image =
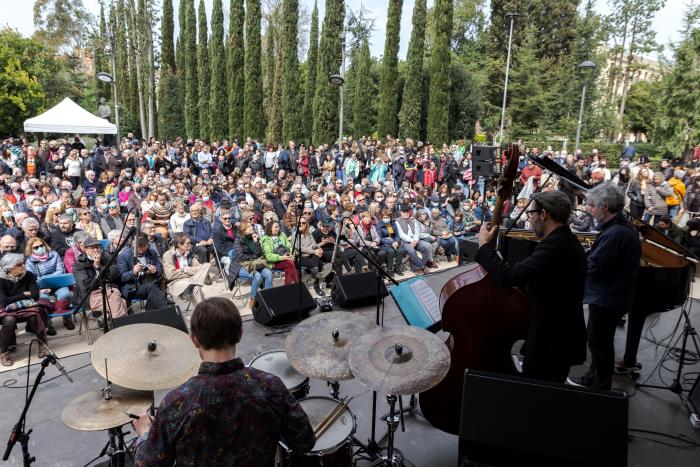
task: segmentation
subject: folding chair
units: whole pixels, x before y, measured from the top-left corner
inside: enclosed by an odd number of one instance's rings
[[[73,274],[55,274],[57,275],[46,276],[38,279],[37,284],[40,289],[50,289],[55,290],[61,288],[74,286],[76,282]],[[57,317],[72,316],[76,314],[81,314],[86,326],[86,333],[88,338],[89,344],[92,344],[92,338],[90,332],[87,315],[85,308],[84,307],[78,310],[73,309],[61,312],[49,313],[47,318],[51,319]],[[82,324],[78,332],[81,333]]]

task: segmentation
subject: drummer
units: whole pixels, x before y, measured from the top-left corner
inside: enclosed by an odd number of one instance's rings
[[[190,337],[203,360],[198,374],[165,396],[154,418],[145,413],[133,423],[138,436],[135,452],[136,466],[194,465],[273,466],[277,443],[281,440],[295,452],[306,452],[313,448],[315,439],[308,417],[296,400],[278,377],[262,371],[245,367],[241,359],[235,357],[236,345],[242,337],[242,319],[237,309],[231,300],[213,296],[195,306],[191,321]]]

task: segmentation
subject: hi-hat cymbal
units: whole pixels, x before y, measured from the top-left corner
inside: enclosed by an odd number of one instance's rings
[[[450,366],[450,352],[441,339],[424,329],[405,325],[394,325],[375,329],[359,338],[352,344],[349,355],[349,366],[354,375],[367,387],[382,394],[409,395],[424,391],[438,384],[446,375]]]
[[[131,420],[127,413],[140,414],[147,410],[153,403],[153,391],[137,391],[115,386],[111,386],[111,399],[105,400],[100,389],[91,390],[71,400],[61,413],[61,421],[70,428],[82,431],[99,431],[117,427],[129,423]]]
[[[365,317],[347,312],[328,312],[313,316],[303,321],[296,326],[286,340],[285,349],[290,364],[300,373],[311,378],[329,381],[342,381],[354,378],[348,364],[348,354],[352,342],[376,326]]]
[[[122,387],[141,390],[154,390],[169,389],[180,385],[197,373],[201,360],[188,335],[174,328],[157,324],[143,323],[125,326],[114,329],[100,337],[94,345],[91,354],[92,365],[101,376],[108,377],[110,381]],[[105,372],[105,359],[107,359],[107,372]],[[154,350],[149,350],[150,345]]]

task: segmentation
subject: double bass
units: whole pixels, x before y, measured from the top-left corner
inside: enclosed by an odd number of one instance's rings
[[[451,365],[447,375],[438,385],[420,394],[419,401],[422,414],[435,428],[458,435],[461,411],[462,391],[465,369],[473,369],[508,374],[515,373],[511,355],[511,348],[515,342],[526,337],[532,312],[528,299],[522,292],[514,288],[500,286],[480,265],[475,266],[447,281],[440,292],[440,305],[442,317],[442,330],[451,334],[446,342],[451,354]],[[497,195],[492,221],[496,225],[500,224],[505,202],[511,197],[519,160],[518,146],[510,145],[507,151],[505,166],[498,180]]]

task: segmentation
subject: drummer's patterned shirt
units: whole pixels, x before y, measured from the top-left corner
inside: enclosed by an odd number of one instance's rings
[[[245,367],[240,358],[221,363],[202,362],[198,374],[184,384],[166,395],[159,407],[151,428],[138,439],[135,455],[137,466],[172,466],[176,461],[178,466],[235,466],[239,467],[256,466],[273,466],[278,441],[282,440],[294,451],[305,452],[313,448],[315,440],[311,426],[306,414],[296,400],[277,376],[256,369]]]

